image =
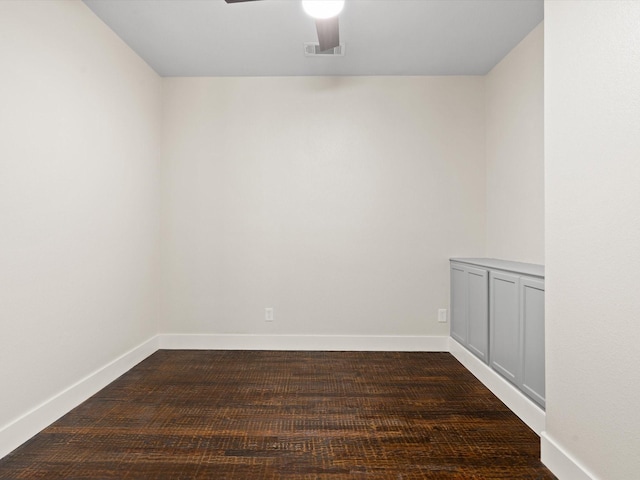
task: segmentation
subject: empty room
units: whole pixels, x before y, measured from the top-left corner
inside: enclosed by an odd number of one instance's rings
[[[633,480],[640,471],[640,296],[634,286],[640,259],[640,0],[0,0],[0,478],[273,479],[367,478]]]

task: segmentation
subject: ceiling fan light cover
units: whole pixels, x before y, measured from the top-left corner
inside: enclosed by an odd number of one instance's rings
[[[307,14],[317,19],[325,19],[337,16],[343,9],[345,0],[302,0],[303,8]]]

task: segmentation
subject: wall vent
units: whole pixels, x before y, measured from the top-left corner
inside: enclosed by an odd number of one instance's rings
[[[340,44],[340,45],[334,48],[323,51],[319,51],[319,43],[304,43],[304,48],[305,56],[320,56],[325,57],[340,56],[344,56],[345,48],[344,44]]]

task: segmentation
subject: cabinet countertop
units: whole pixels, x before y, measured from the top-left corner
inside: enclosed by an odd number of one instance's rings
[[[450,262],[462,263],[476,266],[488,269],[492,269],[506,271],[531,276],[544,278],[545,274],[543,265],[489,258],[450,258]]]

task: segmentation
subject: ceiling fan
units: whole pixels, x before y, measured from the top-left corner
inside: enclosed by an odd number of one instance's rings
[[[344,0],[302,0],[303,7],[306,13],[315,18],[320,51],[325,51],[339,46],[339,33],[338,14],[341,12],[344,5]],[[253,1],[260,1],[258,0],[225,0],[226,3],[230,4]]]

